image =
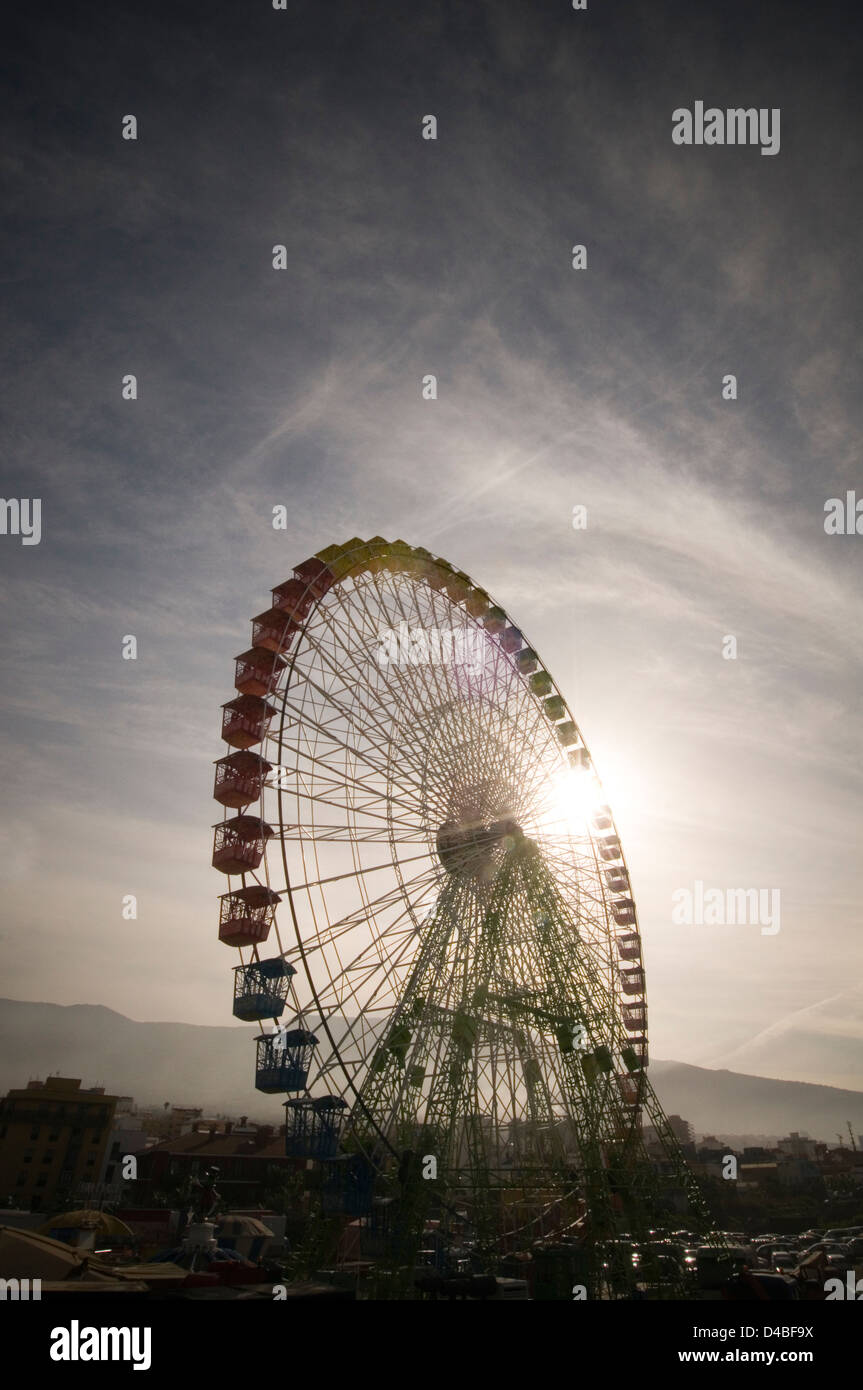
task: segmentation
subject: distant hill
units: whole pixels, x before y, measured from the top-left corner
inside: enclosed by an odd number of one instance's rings
[[[863,1092],[809,1083],[757,1077],[725,1070],[713,1070],[671,1061],[655,1060],[650,1065],[651,1080],[666,1112],[680,1115],[691,1123],[697,1133],[711,1133],[721,1138],[730,1135],[766,1135],[785,1136],[794,1131],[808,1134],[810,1138],[836,1144],[838,1132],[848,1144],[847,1121],[851,1121],[855,1137],[863,1133]]]
[[[273,1121],[282,1116],[278,1098],[267,1097],[253,1089],[253,1029],[171,1023],[136,1022],[101,1005],[53,1005],[0,999],[0,1093],[54,1073],[81,1078],[84,1086],[103,1085],[108,1093],[131,1095],[138,1103],[200,1106],[207,1112],[241,1115]],[[863,1092],[806,1083],[755,1077],[724,1070],[716,1071],[671,1061],[654,1061],[649,1072],[666,1112],[682,1115],[698,1131],[724,1135],[758,1134],[783,1136],[794,1129],[834,1144],[850,1119],[856,1135],[863,1133]]]
[[[161,1022],[136,1022],[104,1006],[88,1004],[65,1006],[0,999],[0,1091],[25,1086],[28,1080],[54,1074],[81,1078],[84,1086],[101,1085],[110,1094],[131,1095],[138,1103],[198,1106],[209,1112],[247,1115],[273,1121],[281,1114],[277,1098],[270,1098],[254,1090],[254,1029]]]

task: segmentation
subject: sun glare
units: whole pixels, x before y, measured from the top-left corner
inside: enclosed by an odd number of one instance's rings
[[[589,831],[593,814],[604,802],[603,790],[594,772],[589,770],[563,769],[553,775],[548,817],[550,823],[581,834]]]

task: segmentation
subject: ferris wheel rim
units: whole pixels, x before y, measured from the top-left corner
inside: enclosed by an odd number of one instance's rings
[[[419,547],[410,547],[402,542],[387,543],[378,538],[371,542],[353,541],[342,547],[330,547],[295,569],[295,576],[307,571],[317,563],[323,567],[317,573],[319,578],[330,563],[335,574],[325,588],[313,576],[305,583],[304,596],[310,598],[303,621],[296,624],[285,614],[285,630],[290,624],[297,634],[291,650],[282,663],[272,693],[275,700],[281,695],[277,741],[280,750],[284,747],[286,723],[290,724],[288,698],[295,671],[310,627],[330,594],[341,591],[348,581],[364,574],[368,568],[369,555],[377,545],[390,562],[382,566],[384,573],[408,578],[448,601],[452,609],[465,614],[464,599],[453,596],[448,584],[461,585],[467,594],[479,594],[487,602],[486,613],[495,612],[500,629],[486,632],[490,640],[502,630],[515,632],[520,642],[524,640],[505,610],[493,600],[488,591],[475,584],[466,573],[457,570],[448,562]],[[350,1090],[359,1106],[363,1104],[351,1066],[342,1055],[343,1041],[335,1037],[307,957],[308,936],[304,934],[300,924],[300,910],[304,905],[297,896],[314,884],[309,881],[294,883],[288,861],[286,839],[283,833],[279,834],[284,883],[278,896],[287,897],[294,937],[308,987],[316,1009],[317,1024],[326,1033],[331,1056],[344,1078],[342,1094]],[[577,751],[599,785],[587,743],[563,693],[535,652],[525,645],[514,652],[499,651],[515,670],[518,651],[529,651],[534,657],[536,666],[549,684],[541,695],[529,692],[538,705],[542,699],[556,701],[558,709],[554,724],[568,724],[574,732]],[[606,806],[612,834],[608,838],[617,842],[613,865],[631,892],[628,867],[612,815]],[[597,836],[592,830],[590,836],[597,875],[605,904],[610,899],[603,868],[598,859]],[[641,989],[629,1002],[642,1010],[645,1021],[642,1038],[635,1040],[646,1044],[646,1012],[643,964],[640,963]],[[637,940],[639,947],[638,958],[641,962],[641,934],[634,902],[630,895],[632,914],[628,934]],[[278,820],[280,831],[284,829],[286,788],[280,780],[277,788]],[[403,891],[402,860],[393,854],[389,867],[395,871]],[[266,886],[271,892],[270,856],[266,852],[262,863]],[[526,690],[528,672],[516,669]],[[478,626],[485,620],[467,610]],[[277,938],[281,955],[285,954],[276,923]],[[264,739],[258,756],[262,766],[266,761],[263,755]],[[608,923],[609,937],[614,940],[614,928]],[[397,555],[401,563],[391,564],[393,555]],[[392,836],[392,818],[388,817],[389,832]],[[419,574],[416,568],[417,558],[421,562]],[[244,872],[242,882],[246,888],[247,876]],[[431,569],[437,582],[431,583]],[[259,959],[256,946],[253,958]],[[258,882],[253,872],[252,883]],[[263,806],[260,819],[263,825]]]

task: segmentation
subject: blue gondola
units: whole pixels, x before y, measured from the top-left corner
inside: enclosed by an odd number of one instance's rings
[[[366,1215],[371,1211],[374,1185],[374,1168],[363,1154],[343,1154],[324,1162],[322,1192],[324,1213],[329,1214],[343,1213],[353,1216]]]
[[[338,1096],[324,1096],[313,1099],[295,1099],[286,1102],[285,1151],[287,1156],[321,1159],[334,1158],[337,1154],[340,1134],[347,1110],[347,1103]]]
[[[380,1259],[392,1250],[393,1234],[398,1222],[399,1207],[398,1200],[391,1196],[373,1196],[368,1214],[360,1217],[360,1247],[363,1258]]]
[[[256,1089],[271,1094],[305,1090],[312,1054],[318,1040],[311,1032],[300,1029],[275,1033],[257,1039]]]
[[[235,967],[235,979],[233,1013],[238,1019],[248,1022],[280,1017],[284,1011],[290,979],[296,974],[295,968],[279,956]]]

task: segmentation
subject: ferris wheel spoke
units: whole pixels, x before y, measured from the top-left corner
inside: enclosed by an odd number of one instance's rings
[[[385,861],[378,864],[368,865],[360,869],[356,869],[318,879],[289,884],[292,892],[300,892],[314,888],[319,888],[325,885],[347,880],[355,880],[361,875],[365,875],[392,869],[392,861]],[[428,853],[420,855],[411,856],[400,862],[409,863],[428,859]]]
[[[322,789],[315,791],[304,791],[295,795],[295,800],[301,804],[305,803],[316,806],[323,806],[334,811],[342,811],[346,814],[344,824],[350,826],[355,825],[357,816],[381,822],[381,827],[391,826],[403,829],[415,829],[422,822],[414,807],[414,815],[410,819],[393,815],[389,817],[373,811],[368,803],[360,803],[354,802],[346,804],[335,799],[332,794],[324,795]],[[371,830],[375,827],[365,827]]]
[[[357,690],[362,689],[373,697],[378,697],[377,701],[385,711],[388,722],[379,724],[384,742],[391,740],[394,731],[393,720],[393,707],[401,708],[400,704],[394,701],[394,696],[399,693],[398,687],[388,678],[385,667],[377,667],[381,677],[381,683],[390,697],[390,705],[384,706],[377,690],[366,682],[367,668],[357,661],[355,648],[347,648],[345,652],[345,661],[354,667],[354,675],[361,684],[344,684],[344,692],[350,696],[371,721],[375,722],[375,716],[371,704],[362,703],[357,694]],[[341,672],[334,658],[321,653],[322,662],[334,673]],[[356,719],[349,714],[345,706],[339,706],[333,701],[344,717],[350,717],[353,723],[357,723]],[[317,686],[317,694],[332,701],[332,694]],[[395,732],[404,733],[404,727],[395,724]],[[367,738],[369,733],[364,729]]]
[[[374,761],[369,755],[368,749],[362,751],[344,738],[336,737],[334,731],[306,715],[307,727],[317,733],[325,736],[329,757],[334,756],[336,750],[347,752],[356,757],[361,756],[369,772],[386,777],[386,764]],[[289,745],[289,751],[294,753],[297,758],[307,758],[314,763],[323,763],[331,772],[336,771],[317,751],[313,752],[305,748],[292,749]],[[300,708],[289,702],[288,706],[293,711]],[[417,790],[420,784],[415,784]],[[374,751],[379,751],[376,746]]]
[[[424,681],[410,680],[407,675],[399,674],[400,688],[404,691],[410,691],[417,685],[419,694],[414,704],[418,711],[423,712],[428,702],[428,686],[433,684],[435,701],[433,708],[454,708],[459,713],[463,713],[465,703],[461,698],[461,693],[451,680],[449,669],[432,664],[421,668],[422,674],[428,678]],[[406,610],[399,593],[399,615],[406,626],[410,626],[411,615]],[[415,679],[419,673],[417,668],[409,668],[409,672]],[[462,722],[463,733],[467,736],[468,731]],[[440,778],[436,782],[440,787]]]
[[[393,931],[396,926],[407,935],[416,935],[417,928],[414,920],[418,904],[415,900],[411,902],[406,901],[402,910],[390,925],[382,931],[381,938]],[[425,921],[436,921],[440,915],[441,904],[446,898],[450,886],[445,885],[442,893],[433,901],[426,906],[425,913]],[[366,953],[374,949],[379,950],[380,941],[373,941],[368,944],[355,960],[360,961],[365,958]],[[409,929],[401,929],[402,918],[409,918],[411,924]],[[338,979],[334,978],[333,985],[337,985]],[[430,888],[434,885],[430,882],[426,886]]]
[[[373,1009],[380,995],[392,986],[393,977],[413,943],[413,932],[405,940],[400,950],[391,954],[391,960],[387,967],[381,974],[375,989],[365,1002],[365,1014]],[[353,987],[346,998],[342,991],[338,991],[338,1009],[340,1017],[344,1017],[343,1010],[350,1002],[358,997],[358,990]],[[361,1018],[349,1022],[344,1037],[345,1042],[356,1041],[357,1031],[361,1026]],[[333,983],[334,990],[344,977],[344,973]],[[372,1034],[376,1047],[380,1041],[376,1032]]]
[[[325,843],[369,844],[388,843],[404,844],[426,843],[428,839],[427,833],[392,832],[379,827],[371,828],[353,828],[344,824],[328,825],[317,823],[313,829],[300,824],[287,825],[275,833],[282,841],[305,841],[313,839]]]
[[[418,693],[416,701],[416,712],[418,717],[427,717],[428,698],[425,686],[429,685],[433,687],[432,693],[434,697],[432,710],[447,710],[454,708],[461,725],[463,734],[465,731],[465,707],[461,692],[455,683],[449,667],[431,662],[421,670],[428,678]],[[401,592],[398,596],[398,604],[401,620],[407,624],[409,616],[405,608]],[[444,768],[436,779],[430,779],[441,789],[446,790],[444,782]],[[406,684],[406,677],[402,677],[402,681]],[[415,673],[418,668],[412,668]]]
[[[320,697],[325,698],[331,721],[334,726],[344,721],[377,753],[382,754],[395,735],[404,735],[405,729],[391,717],[386,726],[379,721],[373,721],[370,729],[369,724],[360,721],[358,714],[371,714],[367,707],[357,700],[353,688],[345,691],[354,701],[353,705],[342,704],[334,698],[332,691],[327,692],[317,683],[308,678],[305,689],[311,690]],[[330,726],[318,722],[310,721],[306,713],[306,725],[316,729],[328,738],[332,737]],[[339,746],[349,747],[354,754],[362,754],[363,750],[356,742],[349,744],[339,741]],[[379,738],[374,738],[373,733],[379,733]]]
[[[364,902],[351,912],[337,919],[322,932],[310,940],[306,946],[306,954],[310,956],[324,948],[328,942],[342,935],[346,935],[361,927],[369,928],[384,918],[385,911],[396,904],[402,904],[402,914],[408,915],[422,905],[422,894],[428,889],[435,888],[439,880],[439,868],[431,864],[429,869],[406,880],[392,885],[387,891],[368,903]]]

